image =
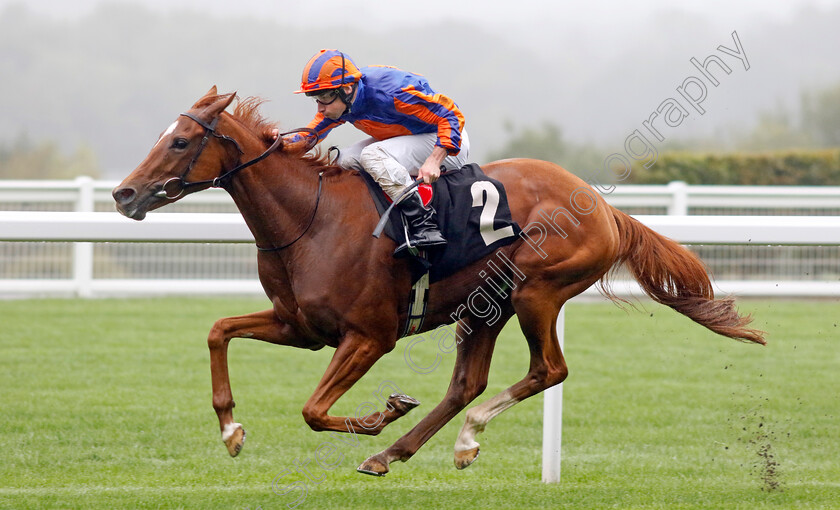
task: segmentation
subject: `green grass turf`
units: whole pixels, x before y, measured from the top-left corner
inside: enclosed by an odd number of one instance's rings
[[[443,397],[455,356],[448,353],[434,372],[420,375],[408,369],[403,357],[404,340],[335,405],[332,414],[351,415],[387,379],[423,404],[376,437],[358,436],[358,445],[344,444],[336,432],[313,433],[303,421],[300,410],[320,378],[333,350],[311,352],[234,339],[229,352],[236,418],[248,431],[247,443],[239,458],[230,459],[221,441],[211,401],[206,333],[216,318],[263,309],[265,299],[148,299],[144,300],[32,300],[0,302],[0,508],[285,508],[302,493],[279,495],[271,491],[274,478],[290,469],[279,488],[303,479],[294,466],[313,458],[320,444],[332,443],[335,469],[325,471],[308,462],[314,478],[298,508],[744,508],[839,508],[840,504],[840,301],[742,301],[741,309],[754,314],[757,327],[768,331],[769,347],[747,345],[716,336],[670,310],[647,302],[626,312],[608,303],[568,305],[565,348],[571,375],[564,385],[562,482],[541,484],[541,395],[519,404],[493,421],[479,437],[482,454],[473,466],[458,472],[452,464],[452,446],[463,421],[463,413],[447,425],[407,463],[395,463],[385,479],[356,474],[355,467],[369,455],[381,451],[409,429]],[[528,363],[527,348],[514,319],[498,341],[488,388],[479,403],[523,377]],[[418,344],[412,353],[418,363],[429,364],[436,354],[430,341]]]

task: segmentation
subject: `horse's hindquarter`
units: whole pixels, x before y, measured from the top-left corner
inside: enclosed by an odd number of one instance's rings
[[[581,179],[556,164],[532,159],[511,159],[491,163],[483,167],[487,175],[504,183],[513,218],[523,229],[522,241],[518,243],[513,260],[527,276],[530,270],[540,272],[554,269],[567,275],[570,282],[599,277],[612,266],[618,252],[619,244],[618,230],[610,207],[597,192]]]
[[[503,183],[513,218],[523,230],[521,239],[462,269],[457,273],[431,286],[424,330],[451,323],[454,316],[461,317],[470,305],[480,307],[491,299],[496,307],[504,306],[492,289],[506,278],[521,288],[540,282],[549,284],[556,289],[573,283],[572,294],[582,291],[603,275],[615,261],[619,244],[618,231],[610,207],[583,181],[555,164],[529,159],[512,159],[492,163],[482,167],[487,175]],[[471,304],[469,295],[483,290],[488,292]],[[508,274],[504,277],[498,276],[498,270]]]

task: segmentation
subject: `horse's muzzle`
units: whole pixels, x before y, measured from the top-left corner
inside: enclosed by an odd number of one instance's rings
[[[119,213],[129,218],[134,219],[139,221],[145,218],[145,211],[140,211],[137,202],[138,195],[135,189],[131,187],[119,187],[112,190],[112,195],[116,203],[116,208]]]

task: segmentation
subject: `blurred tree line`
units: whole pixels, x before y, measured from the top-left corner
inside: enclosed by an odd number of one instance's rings
[[[722,142],[713,140],[682,140],[664,144],[654,164],[646,169],[641,162],[634,162],[626,183],[660,184],[679,179],[694,184],[816,185],[840,185],[840,83],[830,87],[802,93],[799,118],[782,106],[759,115],[758,122],[750,132]],[[564,139],[562,129],[555,124],[547,123],[538,128],[530,127],[515,129],[509,123],[507,130],[510,136],[506,144],[491,154],[491,160],[513,157],[529,157],[555,162],[585,179],[603,174],[604,158],[608,153],[590,144],[574,144]]]
[[[840,147],[840,83],[833,86],[818,90],[805,92],[801,95],[799,121],[796,116],[783,106],[778,106],[775,111],[764,112],[759,117],[757,125],[753,131],[741,141],[740,145],[744,150],[761,151],[791,148],[821,148]]]
[[[501,159],[521,157],[539,159],[556,163],[584,178],[588,177],[600,166],[604,151],[592,144],[575,144],[564,139],[562,128],[550,122],[545,122],[539,126],[528,126],[517,129],[511,121],[507,121],[504,127],[508,137],[507,143],[503,146],[489,154],[489,161]]]
[[[0,178],[7,179],[69,179],[83,175],[98,179],[101,175],[97,158],[92,148],[86,145],[81,145],[70,155],[64,154],[56,143],[51,141],[43,141],[35,144],[25,135],[20,135],[16,141],[10,144],[0,144]]]
[[[673,151],[660,154],[656,163],[649,168],[645,168],[641,163],[634,164],[628,182],[639,184],[662,184],[677,180],[692,184],[725,185],[807,185],[811,186],[828,185],[840,185],[840,149],[831,149],[787,150],[764,152],[739,152],[733,153],[713,152],[709,153]]]

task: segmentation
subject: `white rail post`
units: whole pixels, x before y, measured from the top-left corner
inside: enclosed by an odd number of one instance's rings
[[[544,403],[542,467],[542,482],[547,483],[559,483],[561,471],[561,448],[562,426],[562,404],[563,384],[559,384],[544,391]],[[560,311],[557,318],[556,329],[559,345],[562,351],[564,344],[565,305]]]
[[[80,297],[87,298],[92,296],[93,264],[93,244],[89,242],[75,242],[73,250],[73,276],[75,292]],[[76,212],[94,212],[94,182],[92,178],[85,176],[80,176],[75,179],[78,189],[78,195],[75,207]]]
[[[672,196],[672,202],[668,207],[667,214],[684,216],[688,214],[688,185],[682,181],[673,181],[668,183],[667,187]]]

